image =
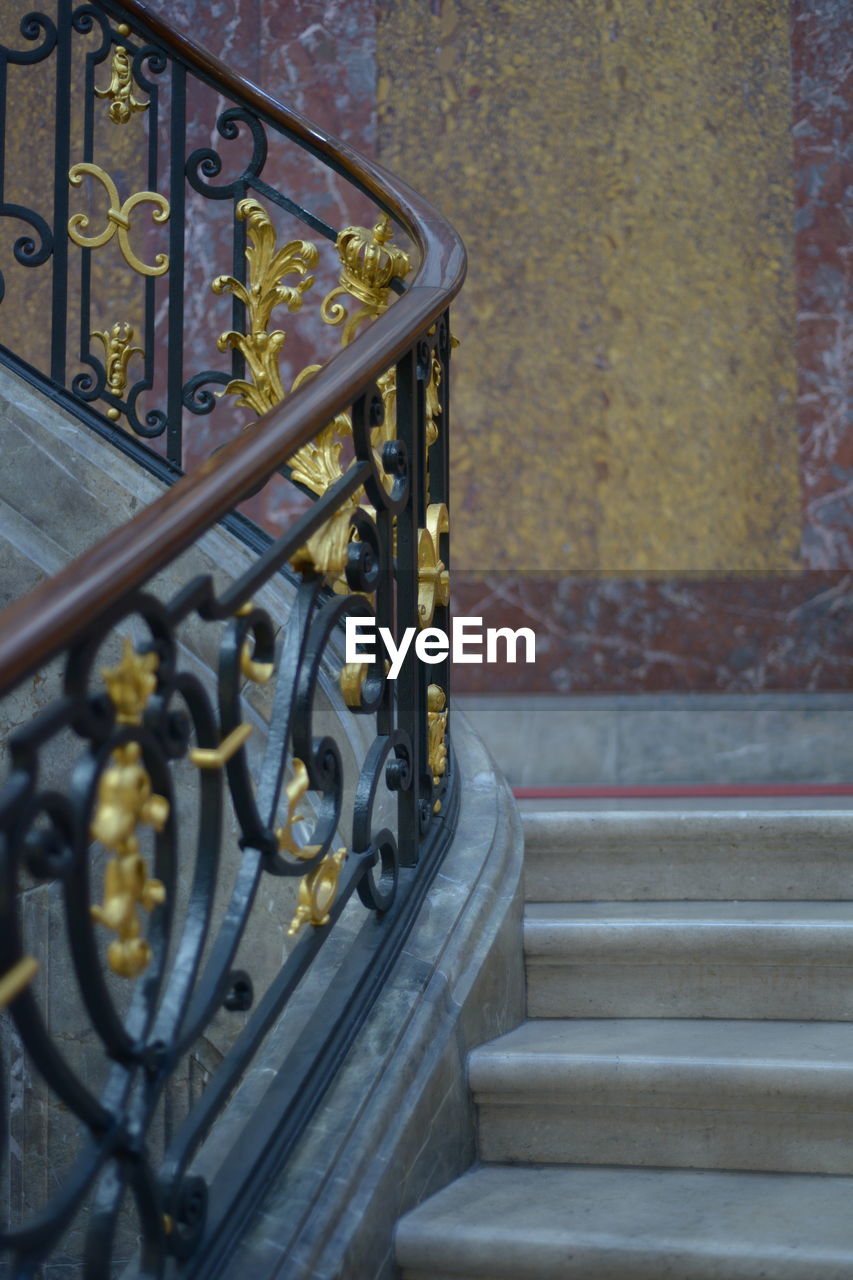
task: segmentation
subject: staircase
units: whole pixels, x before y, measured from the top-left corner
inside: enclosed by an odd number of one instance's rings
[[[469,1084],[479,1115],[479,1164],[401,1220],[395,1245],[404,1280],[624,1280],[628,1277],[690,1280],[851,1280],[853,1258],[853,814],[830,812],[529,813],[525,821],[527,1022],[469,1055]]]

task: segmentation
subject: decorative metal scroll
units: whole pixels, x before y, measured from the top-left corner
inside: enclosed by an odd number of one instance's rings
[[[15,262],[0,281],[0,311],[14,312],[0,356],[71,405],[78,416],[164,479],[174,479],[185,468],[184,419],[214,414],[225,390],[237,393],[256,416],[284,397],[277,364],[285,333],[268,329],[269,310],[283,303],[291,313],[301,308],[322,248],[332,259],[336,245],[343,267],[340,286],[314,304],[325,323],[341,326],[343,344],[386,308],[411,266],[405,251],[391,244],[394,229],[385,215],[379,215],[372,233],[358,227],[336,228],[275,186],[270,142],[293,151],[296,173],[303,153],[278,123],[238,102],[218,103],[210,94],[210,119],[189,119],[194,71],[122,18],[121,7],[106,0],[56,0],[56,16],[24,10],[21,4],[20,41],[0,50],[0,111],[7,130],[0,178],[0,233],[11,239]],[[35,108],[52,116],[55,142],[52,173],[40,174],[32,207],[8,200],[15,162],[37,168],[40,150],[20,152],[19,132],[11,124]],[[226,334],[198,322],[210,310],[198,293],[218,269],[217,289],[232,296],[231,328]],[[271,252],[276,234],[270,214],[278,210],[300,221],[320,241],[296,240]],[[8,69],[42,63],[55,67],[55,88],[45,97],[44,75],[31,88]],[[38,358],[14,338],[16,329],[38,333],[48,351]],[[223,261],[210,258],[209,217],[215,213]],[[343,420],[317,448],[327,462],[345,427]],[[190,136],[216,137],[216,145],[194,146]],[[266,276],[261,297],[252,292],[252,281]],[[313,478],[307,455],[299,483]],[[351,315],[341,299],[346,295],[357,302]],[[218,367],[221,352],[230,355],[230,367]],[[226,417],[217,438],[234,430]],[[42,295],[31,288],[36,268]],[[316,475],[307,490],[320,492]]]
[[[347,778],[339,744],[314,726],[320,675],[339,659],[341,621],[352,614],[389,622],[396,599],[397,627],[416,624],[426,393],[433,350],[447,367],[447,320],[397,365],[397,436],[378,467],[372,436],[384,408],[378,386],[351,407],[354,461],[344,475],[224,592],[207,576],[190,580],[168,601],[137,593],[104,618],[96,616],[63,656],[63,693],[9,740],[10,775],[0,795],[0,949],[0,988],[31,1067],[82,1126],[80,1153],[36,1223],[11,1226],[1,1240],[22,1276],[41,1263],[88,1204],[81,1275],[104,1276],[126,1199],[133,1202],[142,1227],[144,1275],[166,1275],[185,1258],[201,1270],[234,1241],[240,1221],[222,1206],[246,1198],[261,1148],[286,1156],[367,1010],[450,836],[457,793],[447,730],[447,671],[411,661],[392,683],[381,660],[365,664],[350,681],[358,691],[341,714],[370,718],[376,729],[355,777]],[[194,1159],[261,1041],[350,903],[357,902],[370,926],[356,964],[337,974],[281,1078],[290,1082],[277,1112],[266,1108],[247,1124],[256,1144],[241,1142],[245,1166],[229,1166],[210,1186],[194,1169]],[[252,973],[234,977],[235,958],[267,877],[292,877],[298,886],[289,930],[294,947],[156,1166],[144,1137],[178,1064],[223,1007],[247,1009],[252,1000]],[[77,996],[109,1066],[99,1092],[75,1071],[47,1031],[47,1013],[34,980],[32,946],[17,915],[15,887],[24,875],[56,889],[63,899]],[[242,851],[228,908],[209,943],[227,803],[234,809]],[[182,636],[188,625],[220,631],[217,688],[210,688],[187,664]],[[289,563],[299,569],[292,614],[277,642],[280,621],[253,601],[262,585]],[[268,746],[257,769],[250,764],[251,716],[245,693],[261,683],[271,688]],[[193,849],[178,821],[176,770],[192,764],[200,819]],[[40,762],[60,734],[74,736],[64,785],[42,783]],[[377,821],[381,795],[396,797],[396,831]],[[110,971],[130,988],[125,1012],[107,978]],[[348,594],[330,594],[328,584],[343,573]],[[100,658],[118,639],[123,647],[117,659]],[[355,491],[363,491],[371,510],[351,504]]]
[[[263,546],[242,576],[224,589],[199,576],[163,601],[146,588],[104,608],[93,598],[90,621],[61,654],[62,689],[8,740],[8,776],[0,785],[0,1037],[66,1124],[72,1158],[56,1173],[47,1202],[0,1228],[0,1249],[15,1277],[32,1276],[54,1256],[92,1280],[135,1266],[144,1277],[211,1274],[221,1264],[262,1193],[264,1172],[286,1161],[374,1001],[452,835],[458,792],[452,749],[447,661],[424,669],[411,652],[394,683],[382,662],[341,663],[340,631],[347,616],[374,617],[384,627],[449,626],[448,377],[452,342],[446,313],[398,362],[291,457],[282,472],[314,500],[308,511]],[[126,22],[112,0],[57,0],[56,15],[25,13],[16,46],[0,51],[0,101],[12,118],[10,68],[50,62],[55,70],[55,166],[38,208],[8,201],[8,174],[0,172],[0,232],[11,239],[16,273],[43,271],[50,284],[45,363],[0,346],[0,355],[143,465],[172,480],[183,466],[182,421],[237,399],[256,417],[283,398],[281,317],[314,308],[346,345],[389,308],[412,266],[388,217],[378,211],[372,226],[337,229],[272,186],[266,168],[275,122],[235,101],[220,107],[204,130],[217,144],[191,148],[186,127],[190,68]],[[199,1172],[199,1155],[270,1031],[344,927],[355,937],[292,1052],[280,1063],[275,1097],[245,1120],[235,1152],[214,1175]],[[32,886],[61,905],[70,982],[103,1073],[91,1077],[51,1032],[44,959],[25,925],[27,892]],[[186,342],[188,251],[200,245],[187,212],[201,201],[223,210],[231,239],[227,260],[203,263],[225,317],[210,330],[211,369],[190,363]],[[263,886],[291,882],[287,955],[262,991],[258,974],[236,969],[238,949],[259,916]],[[217,1019],[240,1012],[246,1021],[159,1147],[159,1119]],[[324,679],[341,689],[341,717],[358,716],[368,747],[353,768],[339,735],[319,731],[317,706]],[[281,573],[295,585],[288,619],[253,601]],[[336,256],[339,283],[321,298],[310,293],[322,252]],[[136,185],[110,152],[136,137],[145,160]],[[218,656],[217,674],[204,678],[188,655],[202,632]],[[279,211],[302,221],[312,238],[284,240],[276,226]],[[191,833],[182,818],[188,776],[198,818]],[[291,391],[324,372],[318,361],[288,380]],[[223,858],[238,858],[233,886],[223,887]],[[121,288],[102,297],[101,281],[118,268]],[[229,844],[229,813],[240,847]]]

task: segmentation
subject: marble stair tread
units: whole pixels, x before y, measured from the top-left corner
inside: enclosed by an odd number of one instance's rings
[[[479,1108],[480,1150],[483,1160],[771,1170],[853,1174],[853,1024],[841,1022],[799,1022],[722,1019],[551,1019],[530,1020],[511,1032],[475,1050],[469,1057],[469,1083]]]
[[[853,1274],[853,1178],[779,1174],[490,1165],[475,1168],[401,1219],[396,1234],[396,1256],[405,1280],[662,1280],[846,1280]]]
[[[842,810],[748,810],[738,811],[549,811],[524,813],[526,895],[529,901],[794,900],[822,900],[853,899],[853,812]]]
[[[525,910],[524,937],[528,985],[528,1012],[531,1017],[688,1017],[846,1020],[853,1017],[853,902],[663,902],[631,903],[528,903]]]

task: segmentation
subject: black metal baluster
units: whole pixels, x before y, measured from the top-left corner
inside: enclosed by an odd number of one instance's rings
[[[172,60],[172,79],[170,141],[170,239],[167,406],[167,459],[178,469],[182,469],[183,361],[184,323],[186,193],[184,159],[186,136],[186,68],[176,60]]]
[[[68,239],[71,106],[71,0],[59,0],[57,18],[54,183],[54,253],[52,291],[51,343],[51,377],[57,386],[65,386],[66,376],[68,270]]]
[[[416,350],[412,350],[397,364],[397,435],[407,448],[410,479],[408,499],[397,519],[397,615],[396,640],[398,644],[407,627],[418,626],[418,533],[423,516],[423,452],[424,384],[419,378]],[[399,794],[398,828],[401,864],[409,867],[417,864],[420,839],[424,826],[421,781],[426,755],[426,717],[422,667],[411,644],[396,682],[397,724],[411,738],[413,778],[411,788]]]

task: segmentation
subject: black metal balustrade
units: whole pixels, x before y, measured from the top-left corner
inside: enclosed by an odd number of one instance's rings
[[[134,0],[76,5],[59,0],[56,12],[24,14],[18,43],[0,53],[1,136],[6,141],[31,69],[52,68],[53,181],[35,180],[48,207],[26,207],[16,198],[8,146],[0,160],[0,207],[18,271],[48,281],[46,363],[4,342],[2,359],[150,469],[175,480],[183,466],[182,421],[216,410],[215,386],[248,408],[256,420],[119,530],[0,616],[0,691],[9,698],[53,672],[56,694],[7,740],[8,776],[0,791],[0,1003],[7,1005],[3,1096],[15,1100],[36,1076],[75,1138],[46,1201],[7,1225],[0,1240],[16,1276],[34,1276],[55,1252],[87,1277],[215,1273],[271,1177],[282,1168],[378,995],[453,833],[458,787],[450,739],[447,661],[425,668],[410,651],[397,681],[388,680],[384,661],[343,663],[340,626],[346,617],[372,617],[399,637],[407,627],[448,626],[449,304],[464,278],[464,251],[452,230],[415,194],[198,50]],[[212,274],[211,306],[230,297],[230,328],[217,341],[232,366],[187,372],[186,307],[191,192],[227,209],[231,259]],[[216,1173],[202,1176],[194,1162],[266,1040],[344,918],[350,921],[346,945],[255,1110],[245,1116]],[[282,531],[251,531],[249,566],[225,586],[210,573],[184,576],[182,555],[220,522],[232,520],[239,504],[283,474],[303,505]],[[337,355],[304,367],[285,396],[275,310],[303,307],[321,253],[309,239],[280,244],[276,219],[283,210],[329,240],[336,273],[320,307],[320,326],[343,336]],[[52,1033],[26,902],[42,891],[56,907],[49,928],[62,932],[87,1034],[104,1065],[97,1081]],[[265,164],[273,133],[375,203],[374,226],[335,229],[269,182]],[[295,884],[289,953],[262,989],[238,964],[240,945],[257,917],[261,886],[275,880]],[[156,1119],[180,1071],[223,1008],[243,1018],[220,1062],[164,1128]],[[143,124],[148,185],[129,196],[95,154],[98,112],[116,131]],[[206,132],[250,141],[250,159],[226,182],[218,152],[193,145],[185,109],[196,81],[226,98]],[[320,678],[333,669],[347,712],[370,725],[364,757],[347,773],[348,750],[316,725]],[[103,320],[112,276],[96,265],[109,244],[142,292],[134,313]],[[284,574],[293,597],[289,618],[253,601]],[[255,691],[270,689],[264,750],[251,757]],[[207,681],[187,656],[198,643],[216,648],[217,674]],[[108,210],[74,206],[74,194],[89,181],[101,188]],[[83,41],[82,97],[72,87],[76,41]],[[135,1214],[139,1254],[126,1253],[128,1204]],[[152,581],[166,570],[181,581],[166,595]],[[188,791],[198,814],[193,827],[181,819]],[[154,219],[147,235],[136,228],[146,204]],[[225,852],[233,860],[233,885],[222,885]]]

